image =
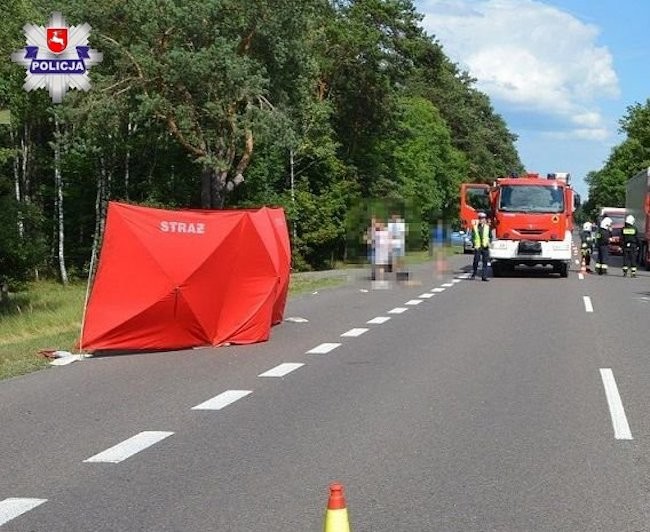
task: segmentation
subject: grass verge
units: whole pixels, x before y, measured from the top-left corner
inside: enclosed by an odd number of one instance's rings
[[[38,349],[53,348],[73,351],[80,329],[86,284],[74,283],[66,287],[51,281],[40,281],[29,284],[27,291],[13,294],[8,305],[0,308],[0,379],[27,373],[47,365],[47,361],[37,356]]]
[[[316,291],[320,289],[338,286],[345,283],[347,279],[343,276],[318,278],[307,278],[298,276],[293,276],[291,280],[289,292],[290,295],[298,295],[304,293]]]
[[[37,354],[40,349],[54,349],[75,351],[75,344],[79,337],[86,287],[85,283],[73,283],[66,287],[51,281],[31,282],[26,291],[11,295],[9,305],[0,308],[0,380],[24,374],[47,366],[48,361]],[[297,275],[292,277],[289,294],[296,295],[346,283],[346,276],[330,278],[308,278]]]

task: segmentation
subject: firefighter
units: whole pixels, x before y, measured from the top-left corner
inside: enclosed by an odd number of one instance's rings
[[[611,236],[611,229],[612,221],[610,217],[605,217],[601,222],[596,237],[596,242],[598,250],[598,261],[595,266],[598,275],[608,274],[608,247]]]
[[[471,278],[474,279],[477,272],[479,260],[482,262],[482,281],[488,281],[487,275],[487,271],[489,260],[490,232],[490,228],[487,222],[487,218],[485,213],[481,212],[478,215],[478,224],[473,224],[472,229],[472,238],[474,249],[473,272]]]
[[[590,263],[591,265],[591,257],[593,253],[594,244],[593,243],[593,239],[592,224],[589,222],[585,222],[583,225],[583,229],[581,233],[581,252],[585,265],[586,272],[591,272]]]
[[[632,277],[636,277],[636,273],[637,269],[636,264],[636,260],[639,246],[638,233],[635,225],[635,220],[632,215],[628,215],[625,219],[625,224],[622,233],[623,263],[623,276],[627,276],[629,268]]]

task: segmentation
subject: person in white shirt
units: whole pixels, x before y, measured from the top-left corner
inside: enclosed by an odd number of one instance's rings
[[[377,222],[374,233],[375,249],[375,263],[377,270],[377,280],[382,281],[384,280],[384,273],[390,261],[391,241],[390,234],[385,225],[381,222]]]
[[[403,259],[405,252],[406,224],[403,219],[396,214],[393,214],[389,223],[388,224],[388,230],[391,241],[391,258],[394,272],[402,269],[403,265]]]

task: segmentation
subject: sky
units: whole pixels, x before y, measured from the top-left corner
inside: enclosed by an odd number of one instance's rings
[[[577,192],[586,200],[588,187],[583,180],[588,172],[602,167],[612,148],[625,139],[619,132],[619,121],[626,113],[627,107],[637,102],[644,103],[650,96],[650,2],[637,0],[413,0],[423,18],[422,24],[427,33],[436,38],[450,58],[477,80],[476,87],[490,96],[494,109],[505,119],[510,131],[518,135],[517,148],[526,170],[543,174],[553,172],[570,172]]]

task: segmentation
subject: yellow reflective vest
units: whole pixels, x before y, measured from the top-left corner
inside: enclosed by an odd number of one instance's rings
[[[482,248],[488,248],[490,241],[490,229],[488,224],[483,224],[482,231],[480,231],[480,225],[478,224],[472,227],[472,237],[473,245],[475,249]]]

